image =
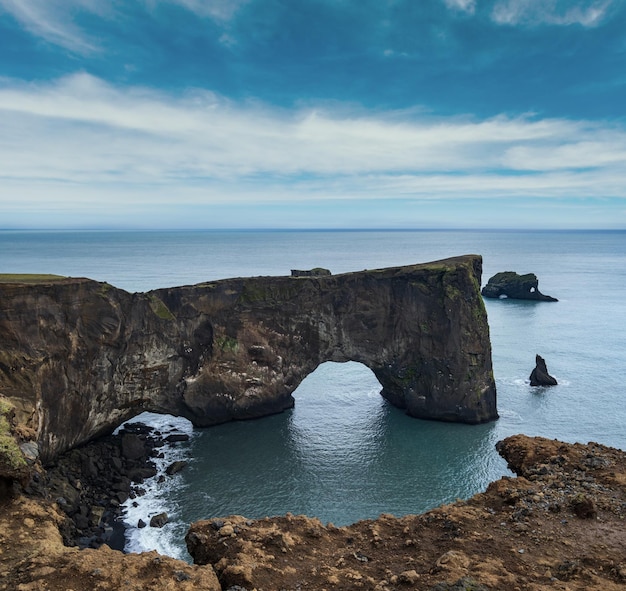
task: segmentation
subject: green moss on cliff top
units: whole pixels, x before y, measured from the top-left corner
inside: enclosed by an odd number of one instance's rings
[[[62,280],[67,278],[64,276],[49,274],[0,274],[0,283],[38,283]]]

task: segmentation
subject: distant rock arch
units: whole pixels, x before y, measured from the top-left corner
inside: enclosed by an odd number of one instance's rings
[[[134,294],[86,279],[69,279],[29,285],[0,283],[0,392],[15,402],[20,420],[35,429],[44,460],[113,428],[121,422],[145,410],[184,416],[200,427],[279,412],[293,405],[292,391],[323,361],[357,361],[370,368],[382,386],[382,396],[416,418],[478,423],[498,418],[487,319],[480,291],[482,260],[475,254],[425,264],[336,275],[240,278]]]

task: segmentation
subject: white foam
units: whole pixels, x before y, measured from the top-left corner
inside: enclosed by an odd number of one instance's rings
[[[518,412],[506,409],[498,409],[499,416],[502,421],[511,424],[520,424],[524,422],[523,418]]]
[[[176,461],[190,459],[189,447],[178,444],[166,444],[158,450],[164,454],[162,458],[152,458],[157,470],[157,475],[146,480],[138,486],[146,491],[144,495],[128,500],[123,504],[126,542],[125,551],[134,553],[155,550],[161,554],[178,558],[185,558],[185,552],[181,545],[181,541],[186,533],[187,525],[181,522],[178,508],[168,498],[172,495],[168,494],[174,487],[180,489],[183,485],[180,473],[169,476],[165,473],[167,467]],[[152,413],[143,413],[124,424],[140,422],[149,426],[160,432],[163,439],[172,434],[183,434],[193,437],[193,426],[187,419]],[[161,513],[167,513],[169,522],[161,528],[149,527],[150,518]],[[142,528],[137,527],[140,519],[148,525]],[[158,481],[164,475],[163,482]]]

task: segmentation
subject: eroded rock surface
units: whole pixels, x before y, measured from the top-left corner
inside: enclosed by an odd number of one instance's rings
[[[419,265],[329,276],[240,278],[134,294],[88,279],[53,279],[33,284],[0,281],[0,394],[13,404],[16,421],[33,431],[44,463],[63,451],[108,432],[121,423],[145,410],[184,416],[198,426],[267,415],[293,406],[292,392],[322,361],[359,361],[371,369],[382,385],[382,395],[414,417],[477,423],[497,418],[496,396],[486,315],[479,290],[482,265],[480,256],[471,255]]]
[[[522,275],[510,271],[498,273],[490,278],[487,284],[482,290],[482,296],[489,298],[507,298],[528,300],[557,302],[557,299],[541,293],[538,288],[538,280],[535,274],[531,273]]]

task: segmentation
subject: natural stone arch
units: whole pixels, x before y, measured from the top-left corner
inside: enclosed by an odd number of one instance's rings
[[[497,419],[496,401],[487,318],[480,293],[481,257],[469,255],[420,265],[326,276],[241,278],[135,294],[86,279],[68,279],[35,284],[0,284],[0,392],[14,402],[19,419],[34,429],[45,459],[112,429],[121,422],[145,410],[184,416],[199,427],[278,412],[293,405],[292,391],[323,361],[357,361],[371,369],[382,385],[382,396],[414,417],[475,423]]]
[[[475,423],[495,419],[497,415],[487,318],[479,291],[481,268],[481,257],[468,256],[421,265],[324,277],[300,278],[260,278],[256,280],[242,280],[236,292],[238,314],[225,316],[225,325],[214,324],[216,346],[210,361],[186,388],[182,399],[191,412],[189,417],[199,424],[258,415],[293,405],[291,394],[302,380],[324,361],[356,361],[370,368],[381,384],[383,396],[415,417]],[[171,291],[158,293],[166,301],[170,301]],[[220,282],[213,285],[216,290],[227,286]],[[206,392],[221,392],[220,396],[207,396]],[[235,390],[241,395],[233,398],[228,397]]]

